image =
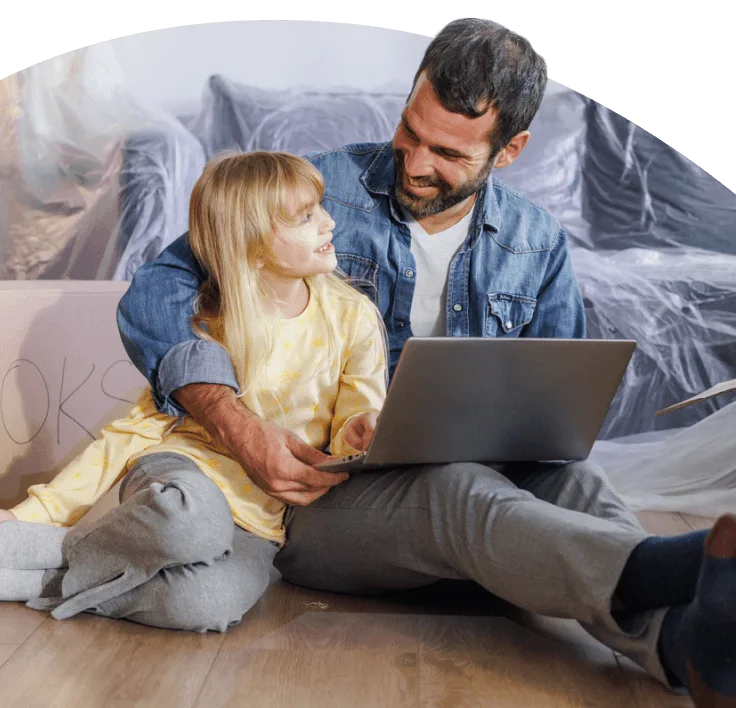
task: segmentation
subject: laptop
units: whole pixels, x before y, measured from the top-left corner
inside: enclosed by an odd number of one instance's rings
[[[368,451],[346,457],[337,458],[315,465],[320,470],[353,472],[384,467],[461,462],[503,463],[533,461],[570,461],[587,459],[637,344],[631,340],[461,338],[441,337],[437,338],[411,338],[405,343]]]

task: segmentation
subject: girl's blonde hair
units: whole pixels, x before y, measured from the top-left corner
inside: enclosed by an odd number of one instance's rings
[[[294,223],[295,213],[305,204],[321,202],[324,189],[323,178],[317,169],[304,159],[288,153],[260,151],[219,156],[208,163],[193,189],[189,211],[189,242],[196,258],[206,273],[206,278],[199,290],[192,327],[198,336],[220,343],[229,353],[245,405],[255,413],[262,414],[262,404],[253,392],[262,377],[273,349],[275,320],[267,314],[266,303],[271,296],[256,262],[273,262],[272,244],[275,232],[281,227]],[[328,291],[352,299],[370,301],[335,274],[320,274],[304,278],[327,324],[328,336],[327,366],[334,366],[339,360],[339,325],[336,309],[328,306]],[[373,306],[380,327],[383,320]]]

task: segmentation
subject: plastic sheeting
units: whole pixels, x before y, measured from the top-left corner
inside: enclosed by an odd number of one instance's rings
[[[634,339],[637,343],[637,348],[606,419],[601,437],[612,438],[661,429],[691,425],[722,406],[729,399],[721,397],[656,418],[657,411],[700,392],[721,381],[736,377],[736,257],[690,249],[591,251],[578,248],[573,251],[573,261],[584,297],[590,337]]]
[[[532,139],[518,161],[496,176],[552,213],[568,231],[592,337],[635,339],[639,345],[607,418],[595,453],[632,504],[712,513],[734,486],[729,463],[733,408],[718,410],[729,400],[726,396],[655,419],[655,411],[736,375],[736,196],[677,152],[609,110],[551,81],[541,109],[531,127]],[[349,143],[390,140],[405,102],[409,86],[368,93],[345,87],[322,91],[306,88],[275,90],[252,87],[215,75],[205,84],[201,111],[186,127],[173,116],[141,100],[124,87],[109,46],[100,44],[35,66],[0,83],[0,248],[3,278],[130,278],[139,264],[152,259],[186,229],[188,197],[207,157],[223,150],[279,149],[301,154]]]
[[[736,402],[727,405],[709,417],[687,428],[632,436],[611,441],[600,441],[596,443],[590,458],[605,469],[614,487],[634,510],[676,511],[711,517],[728,512],[733,513],[736,508],[736,437],[733,433],[736,428]]]
[[[569,233],[575,269],[584,297],[590,337],[635,339],[639,345],[602,429],[601,438],[612,438],[661,429],[691,425],[724,405],[720,398],[655,419],[656,411],[736,375],[736,196],[680,154],[615,113],[552,82],[541,109],[530,127],[532,139],[516,163],[496,173],[502,180],[554,214]]]
[[[219,75],[209,78],[204,94],[202,111],[191,124],[191,131],[199,137],[208,157],[224,150],[281,150],[303,155],[309,152],[325,150],[356,142],[382,142],[392,138],[408,92],[384,92],[376,93],[360,92],[348,87],[319,92],[309,88],[282,90],[271,90],[235,83]]]
[[[130,278],[136,267],[153,258],[186,228],[188,195],[205,162],[201,145],[174,117],[131,94],[124,86],[110,46],[100,44],[40,63],[2,81],[0,139],[3,163],[0,169],[0,214],[2,218],[2,274],[3,279],[72,278],[81,279]]]

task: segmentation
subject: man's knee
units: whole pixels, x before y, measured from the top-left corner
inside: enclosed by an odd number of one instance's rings
[[[584,478],[607,481],[607,477],[605,471],[597,464],[589,460],[572,461],[564,465],[564,469],[571,475],[580,478]]]
[[[572,509],[601,518],[607,518],[622,526],[641,531],[641,525],[634,514],[621,499],[611,483],[604,469],[592,462],[585,460],[566,464],[555,475],[560,479],[551,479],[545,498],[559,506]]]
[[[574,486],[577,492],[582,493],[588,498],[594,499],[599,497],[603,494],[615,494],[615,493],[606,473],[599,465],[587,460],[583,460],[567,463],[562,469],[569,485]]]
[[[518,488],[500,472],[486,465],[474,463],[453,463],[443,465],[429,466],[418,475],[418,482],[424,485],[435,499],[445,505],[482,499],[502,497],[510,492],[519,493]]]

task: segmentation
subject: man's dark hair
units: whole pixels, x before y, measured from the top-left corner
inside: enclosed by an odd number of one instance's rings
[[[424,71],[445,110],[475,118],[481,116],[492,106],[499,113],[494,134],[490,136],[493,155],[504,147],[516,134],[527,129],[540,106],[547,82],[547,70],[545,60],[535,52],[527,40],[496,23],[486,20],[470,18],[453,21],[441,30],[428,46],[414,80],[414,85]]]

